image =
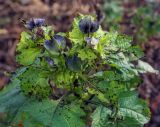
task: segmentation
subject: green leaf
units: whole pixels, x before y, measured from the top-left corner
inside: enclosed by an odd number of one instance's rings
[[[23,51],[19,54],[18,54],[16,59],[18,60],[16,61],[23,65],[29,65],[33,63],[36,58],[40,53],[40,49],[36,48],[31,48],[27,49],[23,49]]]
[[[149,121],[150,117],[150,113],[149,109],[147,105],[143,100],[139,99],[138,100],[138,96],[137,93],[133,92],[122,92],[124,93],[120,94],[119,99],[119,114],[121,114],[124,118],[128,117],[126,118],[132,118],[139,126],[143,127],[143,125]]]
[[[21,92],[19,83],[21,82],[17,79],[13,79],[11,84],[10,84],[1,91],[0,92],[0,125],[1,127],[5,127],[7,126],[13,121],[14,117],[17,113],[19,109],[19,107],[23,105],[26,99],[22,93]]]
[[[118,127],[144,127],[138,123],[137,122],[136,120],[129,117],[125,117],[122,121],[118,123]]]
[[[71,32],[69,32],[69,38],[72,42],[73,40],[73,43],[77,44],[76,43],[82,44],[84,41],[84,34],[80,31],[79,26],[79,22],[82,17],[80,16],[76,18],[75,18],[73,22],[73,28]]]
[[[101,105],[97,107],[95,111],[93,112],[92,117],[92,127],[143,127],[143,125],[149,121],[150,113],[149,109],[144,101],[140,99],[138,99],[137,94],[134,92],[122,92],[122,94],[120,94],[118,104],[119,102],[119,108],[117,114],[118,115],[113,115],[115,111]]]
[[[121,72],[122,76],[122,78],[126,80],[132,78],[136,75],[138,75],[138,72],[135,66],[130,62],[128,57],[125,56],[123,52],[120,52],[120,53],[108,55],[106,59],[107,61],[110,65],[110,66],[115,68]]]
[[[99,42],[96,49],[100,54],[102,58],[104,58],[114,55],[114,53],[116,54],[121,51],[126,51],[127,53],[128,48],[132,47],[131,46],[130,42],[132,41],[132,38],[128,36],[124,35],[121,35],[116,32],[112,33],[108,33],[106,31],[104,35],[102,34],[100,38]]]
[[[34,46],[34,41],[33,43],[32,38],[30,34],[26,32],[22,32],[21,35],[21,37],[20,41],[17,46],[17,51],[21,52],[22,51],[24,50],[22,49],[26,49],[26,48]]]
[[[108,43],[110,43],[109,47],[107,48],[110,50],[114,50],[112,51],[116,50],[114,51],[120,50],[124,50],[130,47],[132,45],[130,43],[132,42],[132,38],[130,36],[118,34],[119,33],[116,32],[112,33],[108,33],[105,35],[105,39],[107,39]]]
[[[116,81],[109,81],[103,80],[105,81],[101,81],[97,84],[97,88],[102,91],[104,92],[105,98],[107,98],[110,102],[111,103],[115,103],[116,102],[118,97],[120,93],[121,92],[125,91],[125,85],[123,84],[121,84]]]

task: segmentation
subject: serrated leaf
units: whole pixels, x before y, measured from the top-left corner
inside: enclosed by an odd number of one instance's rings
[[[18,62],[23,65],[29,65],[33,63],[35,59],[40,53],[40,49],[36,48],[30,48],[28,49],[23,49],[23,51],[19,54],[18,55],[16,59],[17,61]]]
[[[132,38],[128,36],[124,35],[121,35],[117,33],[108,33],[108,38],[110,38],[110,41],[109,39],[110,43],[110,47],[107,48],[111,48],[114,52],[115,49],[115,51],[120,50],[125,50],[131,46],[131,44],[130,44],[132,40]],[[111,40],[110,36],[111,37],[113,38]]]
[[[26,32],[22,32],[21,34],[21,38],[20,41],[17,46],[17,51],[21,52],[22,50],[27,48],[30,47],[34,46],[34,41],[33,43],[32,38],[30,34]]]
[[[76,44],[77,43],[81,43],[79,44],[83,43],[84,39],[84,34],[80,31],[79,26],[80,25],[78,25],[81,18],[82,17],[78,17],[74,19],[73,24],[73,28],[71,32],[69,32],[69,39],[75,43]]]
[[[27,70],[25,72],[21,73],[22,74],[16,77],[20,80],[21,89],[24,91],[25,96],[26,95],[32,94],[32,96],[36,96],[38,98],[44,98],[48,97],[51,93],[51,88],[49,84],[48,83],[48,76],[51,74],[47,71],[36,68],[29,67],[31,68],[27,68]]]

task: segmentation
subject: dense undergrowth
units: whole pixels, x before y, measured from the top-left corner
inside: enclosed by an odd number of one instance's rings
[[[104,24],[105,27],[113,31],[115,30],[118,31],[123,32],[127,31],[133,35],[135,40],[139,43],[147,42],[152,38],[159,38],[160,32],[160,21],[159,8],[159,3],[155,1],[148,1],[146,0],[142,1],[138,1],[134,0],[129,2],[127,2],[124,0],[118,1],[120,0],[105,0],[104,3],[103,8],[104,14],[106,17],[103,24]],[[124,28],[124,24],[127,25],[127,28]]]

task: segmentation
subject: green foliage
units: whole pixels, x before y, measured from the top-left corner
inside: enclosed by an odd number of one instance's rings
[[[80,49],[78,52],[78,57],[81,58],[82,61],[86,60],[87,61],[91,61],[97,58],[96,54],[89,48],[83,48],[85,49]]]
[[[62,127],[60,126],[67,127],[74,127],[78,125],[79,126],[84,126],[84,121],[80,120],[80,116],[81,117],[85,115],[84,111],[80,108],[78,103],[77,102],[73,102],[72,104],[63,105],[63,102],[61,102],[61,98],[58,100],[43,99],[42,101],[39,101],[35,99],[30,98],[26,98],[20,90],[18,84],[17,86],[14,84],[10,84],[10,87],[12,87],[11,93],[9,89],[0,94],[1,103],[0,106],[1,107],[0,112],[5,112],[1,115],[0,119],[1,121],[0,126],[2,127],[6,127],[6,125],[10,125],[14,127],[15,126],[16,127],[21,124],[26,127],[38,127],[49,126]]]
[[[124,12],[124,9],[122,5],[122,1],[116,0],[105,0],[105,3],[103,7],[104,12],[106,16],[105,21],[107,29],[108,28],[112,30],[118,30],[119,26],[120,27],[119,23],[122,21]]]
[[[73,103],[69,105],[69,104],[64,106],[61,104],[59,104],[59,100],[55,101],[47,99],[41,102],[33,100],[28,100],[25,104],[24,106],[20,107],[18,114],[15,116],[14,121],[16,123],[23,122],[24,124],[24,126],[51,126],[62,127],[60,126],[69,127],[75,127],[78,123],[79,125],[80,126],[84,126],[84,122],[81,120],[80,119],[84,114],[84,112],[80,109],[79,105]],[[76,111],[78,110],[79,112]]]
[[[148,71],[153,73],[157,72],[147,64],[141,61],[139,65],[135,65],[131,62],[137,61],[143,54],[139,47],[131,45],[132,40],[130,37],[116,33],[110,33],[102,30],[97,24],[94,17],[81,15],[74,19],[72,32],[55,34],[51,27],[45,26],[38,26],[30,31],[22,32],[20,41],[17,47],[17,61],[21,66],[12,76],[11,83],[0,92],[0,115],[0,126],[4,127],[8,126],[41,127],[84,127],[90,114],[92,119],[92,127],[122,127],[126,127],[130,126],[137,127],[141,127],[148,122],[150,115],[146,102],[138,98],[136,92],[137,86],[139,83],[138,73],[143,73]],[[79,25],[80,19],[84,19],[80,27]],[[84,21],[89,18],[94,22]],[[56,45],[56,55],[53,51]],[[92,30],[91,28],[89,23],[92,23]],[[40,29],[41,33],[37,34]],[[66,41],[68,45],[64,45]],[[94,28],[94,23],[97,26]],[[142,68],[143,64],[146,66]]]
[[[152,4],[150,2],[147,6],[143,6],[139,7],[131,20],[132,24],[136,26],[136,27],[135,31],[137,35],[136,34],[136,38],[138,39],[138,41],[142,42],[146,42],[149,38],[157,36],[160,32],[160,17],[156,11],[156,3]]]
[[[117,31],[132,33],[134,37],[134,39],[138,42],[146,42],[150,39],[155,37],[158,38],[159,38],[160,30],[160,18],[158,10],[158,3],[155,1],[150,2],[144,1],[144,4],[142,1],[143,4],[139,4],[142,2],[132,1],[118,0],[106,0],[104,1],[103,10],[105,15],[104,26],[110,30],[113,31]],[[130,4],[135,7],[130,7],[124,6],[128,4]]]

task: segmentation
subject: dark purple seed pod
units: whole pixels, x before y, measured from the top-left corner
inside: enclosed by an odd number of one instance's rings
[[[56,43],[55,43],[51,40],[47,40],[44,42],[44,46],[51,54],[55,55],[59,55],[59,51],[57,47]]]
[[[45,25],[45,19],[39,18],[34,18],[33,20],[36,26],[41,26]]]
[[[92,33],[96,32],[99,28],[99,23],[95,21],[93,21],[90,28],[90,32]]]
[[[47,50],[51,50],[55,48],[55,45],[52,40],[47,40],[44,42],[44,46]]]
[[[60,47],[63,49],[64,49],[66,45],[66,41],[64,37],[60,35],[54,35],[52,39],[55,41],[56,41],[56,42],[59,46]]]
[[[25,27],[26,25],[26,28],[30,30],[34,29],[36,25],[35,24],[32,18],[31,20],[27,21]]]
[[[74,72],[79,71],[81,70],[81,68],[82,62],[80,58],[76,55],[75,55],[71,57],[69,57],[66,59],[66,63],[68,67],[71,71],[76,71]]]
[[[87,17],[82,19],[79,21],[79,28],[84,34],[96,32],[97,31],[99,27],[99,23],[95,21],[92,21],[91,18]]]
[[[86,34],[90,32],[91,23],[91,19],[89,18],[83,18],[85,19],[81,19],[79,22],[79,27],[82,32]]]
[[[27,24],[25,25],[27,29],[31,30],[35,28],[36,27],[42,26],[45,25],[45,19],[37,18],[33,18],[35,19],[31,19],[25,23]]]

